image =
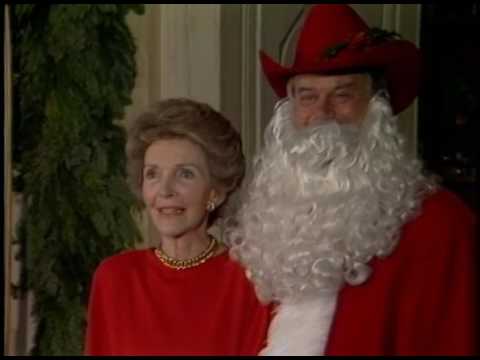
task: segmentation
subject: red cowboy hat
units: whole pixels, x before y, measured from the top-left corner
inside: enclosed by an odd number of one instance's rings
[[[289,79],[296,75],[309,73],[314,74],[331,74],[350,73],[367,70],[383,69],[394,114],[401,113],[417,96],[419,86],[421,61],[420,52],[415,45],[408,41],[399,39],[397,34],[369,27],[355,11],[346,4],[322,4],[312,6],[302,28],[297,46],[295,60],[293,66],[289,68],[281,66],[261,50],[260,55],[263,70],[270,84],[278,96],[282,98],[287,95],[286,85]]]

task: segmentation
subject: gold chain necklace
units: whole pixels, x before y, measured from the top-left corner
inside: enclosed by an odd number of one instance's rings
[[[155,248],[154,252],[158,259],[164,264],[169,267],[177,270],[181,270],[197,266],[203,263],[209,259],[214,254],[214,250],[217,242],[215,238],[209,234],[210,242],[206,249],[204,250],[198,255],[192,258],[183,260],[175,259],[169,256],[162,251],[160,247]]]

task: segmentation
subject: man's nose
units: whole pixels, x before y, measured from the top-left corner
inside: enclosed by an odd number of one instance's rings
[[[327,99],[320,99],[315,105],[312,109],[311,113],[310,113],[305,125],[308,127],[319,125],[322,123],[333,120],[333,112],[330,104]]]

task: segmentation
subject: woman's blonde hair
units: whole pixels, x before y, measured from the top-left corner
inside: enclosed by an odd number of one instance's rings
[[[157,102],[129,124],[127,131],[127,143],[126,148],[128,181],[131,189],[143,206],[142,191],[142,178],[145,152],[150,145],[157,140],[175,138],[186,139],[200,146],[205,153],[210,173],[214,182],[214,186],[224,191],[227,196],[241,184],[245,173],[245,160],[242,150],[242,145],[240,135],[228,120],[221,114],[206,104],[183,98],[175,98]]]

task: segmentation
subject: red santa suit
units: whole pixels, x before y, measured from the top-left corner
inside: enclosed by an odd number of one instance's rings
[[[339,295],[336,312],[330,332],[326,353],[333,355],[361,354],[366,355],[471,355],[476,353],[477,342],[476,335],[477,313],[475,265],[475,217],[452,193],[442,191],[436,193],[424,202],[421,215],[404,227],[402,237],[394,253],[386,259],[373,261],[373,274],[364,285],[344,287]]]
[[[297,351],[305,354],[323,341],[325,345],[320,346],[327,355],[477,355],[477,299],[475,258],[476,254],[475,231],[476,219],[472,212],[453,194],[443,190],[437,192],[424,201],[419,216],[404,226],[401,239],[393,254],[384,259],[375,259],[370,263],[373,269],[372,275],[365,283],[355,286],[345,285],[331,305],[331,299],[326,302],[322,300],[301,305],[290,305],[283,310],[280,304],[277,316],[284,317],[277,324],[275,329],[270,329],[268,354],[286,354]],[[323,306],[333,314],[321,314],[319,309]],[[312,317],[323,319],[313,324]],[[303,326],[302,333],[297,330]]]

